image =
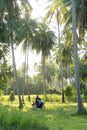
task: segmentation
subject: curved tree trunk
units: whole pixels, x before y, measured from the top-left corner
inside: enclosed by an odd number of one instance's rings
[[[11,26],[12,28],[11,21],[11,15],[9,13],[9,36],[10,44],[12,52],[12,58],[14,71],[14,75],[16,82],[16,86],[18,95],[19,103],[19,108],[21,109],[23,106],[20,93],[19,88],[18,82],[18,78],[16,68],[15,58],[14,54],[13,41],[12,31]]]
[[[77,45],[77,41],[76,28],[76,19],[75,6],[75,1],[73,0],[71,0],[72,4],[72,16],[73,30],[73,36],[74,50],[74,59],[75,71],[76,85],[77,99],[78,107],[78,111],[79,113],[83,113],[86,112],[82,102],[80,89],[80,85],[79,72],[79,63],[78,58]]]
[[[16,82],[16,86],[18,95],[19,103],[19,108],[22,108],[23,106],[21,98],[19,89],[18,80],[17,74],[15,61],[14,52],[12,40],[12,34],[10,32],[10,28],[9,30],[10,38],[10,42],[12,53],[13,65],[14,71],[14,75]]]

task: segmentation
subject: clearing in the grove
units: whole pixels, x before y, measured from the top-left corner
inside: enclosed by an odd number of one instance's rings
[[[45,109],[33,109],[32,106],[32,101],[30,102],[27,101],[27,97],[25,97],[25,104],[22,110],[19,109],[17,105],[18,105],[18,103],[16,99],[14,102],[10,102],[8,96],[4,96],[0,98],[0,103],[1,101],[0,108],[0,126],[1,130],[36,130],[87,130],[87,115],[78,115],[77,112],[77,105],[76,103],[72,103],[68,102],[63,104],[60,102],[45,102]],[[85,108],[87,109],[87,103],[84,103]]]

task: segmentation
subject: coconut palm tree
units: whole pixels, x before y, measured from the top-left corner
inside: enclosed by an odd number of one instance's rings
[[[8,1],[7,5],[8,17],[8,21],[9,35],[9,40],[12,52],[13,64],[14,70],[14,74],[16,82],[16,86],[18,94],[19,102],[19,108],[22,108],[23,106],[21,98],[19,89],[18,80],[16,68],[15,58],[14,53],[13,40],[12,26],[12,21],[11,20],[13,15],[13,11],[12,8],[13,8],[14,10],[14,6],[13,1]],[[9,7],[13,7],[11,8]]]
[[[35,34],[37,31],[36,32],[37,27],[37,23],[36,20],[31,19],[29,14],[27,12],[24,17],[20,22],[20,26],[19,24],[20,27],[18,31],[18,36],[16,38],[17,42],[17,46],[18,45],[22,44],[22,49],[24,54],[25,52],[25,62],[24,66],[25,70],[24,68],[26,75],[25,73],[24,76],[27,80],[26,83],[27,81],[27,87],[28,95],[28,99],[30,99],[29,89],[28,82],[28,68],[29,70],[28,66],[28,62],[29,56],[28,58],[30,48],[31,48],[33,42],[33,38]],[[23,101],[24,100],[23,97],[25,96],[22,96]],[[24,92],[24,87],[23,90]]]
[[[73,61],[73,49],[72,36],[72,29],[69,27],[70,28],[66,27],[63,32],[61,40],[62,38],[63,40],[62,39],[63,44],[60,46],[62,46],[61,51],[62,55],[62,59],[64,70],[66,74],[65,76],[67,76],[65,77],[70,79],[70,83],[71,83],[71,79],[70,66],[74,64]]]
[[[45,69],[46,71],[45,65],[45,61],[46,55],[47,57],[50,53],[51,48],[52,50],[54,43],[55,45],[55,35],[53,31],[50,31],[46,24],[40,23],[42,24],[39,24],[38,34],[37,32],[35,36],[35,41],[32,47],[32,48],[37,50],[37,52],[40,52],[41,50],[42,54],[42,67],[43,73],[42,71],[43,77],[43,91],[45,95],[46,80],[45,79],[46,76],[45,75]]]
[[[75,25],[73,26],[74,28],[74,56],[75,54],[74,59],[75,59],[74,62],[76,67],[77,65],[77,69],[75,69],[75,71],[76,75],[78,75],[78,76],[75,77],[77,77],[76,80],[77,83],[75,84],[78,84],[78,89],[76,86],[77,90],[77,97],[78,97],[77,101],[79,105],[78,106],[78,111],[81,112],[81,111],[84,112],[85,111],[81,100],[81,95],[79,90],[79,72],[77,71],[79,70],[78,67],[78,62],[77,64],[78,60],[78,57],[76,44],[76,40],[75,39],[76,39],[75,35],[77,35],[76,30],[76,29]],[[66,7],[64,9],[59,7],[61,7],[61,6],[57,4],[58,3],[60,3],[56,0],[55,0],[55,4],[58,6],[55,6],[56,8],[52,8],[51,11],[53,9],[53,11],[57,8],[58,8],[58,7],[61,9],[60,12],[61,14],[62,10],[64,10],[64,14],[62,16],[63,20],[65,15],[65,22],[66,20],[65,25],[71,24],[72,18],[71,15],[73,13],[74,9],[76,8],[72,7],[75,8],[73,9],[71,14],[71,3],[71,1],[73,6],[74,5],[73,3],[75,2],[69,0],[65,0],[62,2],[65,2],[61,4],[64,5],[62,7]],[[79,7],[77,8],[75,9],[77,10],[79,11],[76,11],[76,15],[79,16],[83,16],[81,17],[80,18],[82,19],[83,17],[84,20],[81,20],[80,19],[78,18],[77,22],[78,21],[79,21],[78,24],[79,22],[78,26],[79,24],[80,26],[80,21],[81,21],[82,21],[81,24],[82,25],[83,24],[84,26],[84,23],[85,23],[86,26],[86,24],[87,23],[85,18],[83,13],[83,15],[77,15],[80,13],[78,12],[82,13],[82,11],[80,11],[81,9],[83,7],[79,8],[80,6],[78,6],[79,1],[81,6],[82,4],[83,5],[86,7],[87,6],[86,2],[86,0],[82,1],[77,0],[76,3],[76,7]],[[75,20],[76,22],[75,17],[74,19],[75,12],[74,15],[72,15],[73,17],[73,22]],[[61,16],[59,13],[59,18]],[[77,57],[77,63],[76,61],[75,57],[76,59]],[[86,8],[84,9],[85,11],[86,12]],[[81,28],[82,26],[79,27]],[[86,5],[84,5],[85,3]],[[87,14],[87,13],[84,13],[86,14]],[[82,22],[84,21],[85,21],[85,22]],[[86,27],[85,25],[85,29]],[[76,24],[75,22],[74,25],[75,23]]]
[[[62,88],[62,103],[65,103],[64,93],[64,89],[63,78],[63,67],[62,60],[62,56],[60,48],[61,43],[60,38],[60,28],[58,16],[58,10],[57,13],[57,19],[58,31],[58,37],[59,49],[60,61],[60,66],[61,76],[62,86],[61,84]]]
[[[3,24],[0,29],[1,29],[2,33],[0,36],[0,41],[5,42],[5,41],[10,42],[12,53],[13,62],[14,70],[14,74],[16,82],[16,85],[18,94],[19,102],[19,106],[20,108],[24,106],[23,105],[21,99],[19,88],[18,83],[18,79],[17,77],[16,66],[14,52],[13,42],[14,36],[13,38],[14,34],[13,36],[14,33],[16,36],[17,30],[17,28],[15,31],[16,23],[17,25],[20,20],[18,18],[21,13],[19,10],[22,10],[19,8],[25,9],[25,13],[26,11],[26,6],[28,2],[28,6],[30,6],[28,1],[27,0],[23,1],[20,1],[21,4],[22,2],[21,6],[19,6],[18,1],[14,0],[10,1],[4,0],[5,1],[0,1],[0,25],[2,20],[2,24]],[[8,32],[9,29],[9,34]],[[7,40],[8,39],[10,40]]]
[[[76,83],[77,96],[78,110],[79,113],[83,113],[86,112],[84,107],[82,103],[81,95],[80,88],[80,84],[79,73],[79,69],[78,58],[77,45],[77,41],[76,28],[76,19],[75,6],[75,2],[76,1],[72,0],[72,16],[73,30],[73,36],[74,50],[74,57],[75,69]]]
[[[81,96],[80,89],[80,85],[79,72],[79,68],[78,55],[77,42],[79,42],[79,41],[79,37],[81,41],[81,37],[78,36],[80,36],[80,32],[79,35],[77,35],[76,29],[79,29],[79,33],[81,30],[82,33],[83,27],[81,26],[79,26],[83,24],[83,21],[85,21],[84,17],[84,15],[82,15],[84,8],[83,10],[81,5],[81,8],[80,7],[79,5],[78,7],[79,4],[82,5],[86,6],[87,5],[82,4],[85,3],[85,0],[83,2],[78,0],[76,2],[73,0],[71,0],[72,5],[73,6],[71,6],[70,2],[68,6],[66,6],[67,12],[66,10],[64,17],[65,15],[65,22],[66,24],[64,25],[69,26],[71,23],[72,20],[73,24],[73,36],[74,50],[74,61],[75,69],[76,83],[77,97],[78,108],[78,112],[85,112],[84,105],[83,107]],[[69,2],[70,0],[65,0],[64,2],[68,1]],[[77,24],[76,21],[76,15],[77,17]],[[72,8],[72,12],[71,14],[71,10]],[[80,20],[83,19],[84,19],[84,20]],[[82,11],[80,10],[82,9]],[[77,39],[78,37],[78,41]],[[81,42],[80,40],[80,44]],[[86,22],[85,23],[86,25]]]
[[[83,40],[85,36],[85,32],[86,33],[85,31],[87,30],[87,18],[86,20],[87,16],[87,12],[86,7],[87,9],[87,5],[86,2],[87,4],[86,0],[81,1],[83,0],[77,0],[76,2],[75,0],[76,8],[76,19],[77,23],[76,23],[78,31],[77,38],[78,36],[78,41],[80,44],[82,39]],[[66,11],[65,11],[64,15],[63,19],[64,18],[65,25],[71,24],[72,19],[71,10],[71,0],[65,0],[62,2],[67,3],[65,2],[69,3],[66,7]]]
[[[60,26],[62,15],[60,14],[62,14],[58,9],[59,6],[63,6],[62,5],[62,1],[58,1],[54,0],[53,2],[52,0],[52,5],[50,6],[48,11],[44,19],[46,21],[48,18],[51,22],[52,18],[55,18],[57,23],[57,27],[58,33],[57,37],[58,37],[59,51],[60,57],[59,55],[60,59],[60,68],[61,74],[61,78],[62,84],[61,82],[62,94],[62,103],[66,102],[65,101],[64,95],[64,91],[63,78],[63,72],[62,61],[62,57],[60,49],[61,40],[60,39],[61,36],[60,35],[61,31],[60,33]],[[50,1],[51,0],[49,0],[49,1]],[[61,7],[61,8],[62,8],[63,7]]]
[[[15,64],[14,56],[13,47],[12,34],[12,30],[11,21],[13,17],[13,15],[19,10],[15,7],[17,7],[16,4],[17,4],[15,0],[11,1],[5,1],[7,0],[3,1],[0,0],[0,7],[1,5],[0,11],[1,9],[0,14],[0,23],[2,20],[3,26],[1,26],[1,29],[5,28],[4,29],[3,31],[2,29],[2,34],[0,40],[2,42],[6,42],[6,39],[9,44],[9,41],[11,46],[12,52],[12,54],[14,66],[14,72],[16,81],[17,81],[17,76]],[[19,107],[23,106],[22,105],[20,95],[19,93],[18,82],[16,82],[16,87],[17,87],[19,102]],[[9,33],[8,31],[9,29]]]

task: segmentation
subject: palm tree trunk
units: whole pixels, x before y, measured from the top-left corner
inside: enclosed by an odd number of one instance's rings
[[[78,107],[78,111],[79,113],[83,113],[86,112],[86,111],[83,105],[81,97],[80,86],[79,72],[79,63],[78,58],[77,45],[77,40],[76,27],[76,19],[75,6],[75,1],[73,0],[71,0],[72,4],[72,16],[73,30],[73,36],[74,50],[74,57],[75,71],[76,85],[77,99]]]
[[[28,101],[30,101],[30,94],[29,89],[28,76],[28,63],[29,53],[28,49],[29,51],[29,47],[27,47],[27,87],[28,97]]]
[[[26,72],[26,50],[25,52],[25,57],[24,70],[24,81],[22,91],[22,101],[24,105],[24,92],[25,84]]]
[[[11,25],[10,16],[9,19],[9,38],[12,52],[12,60],[13,58],[12,62],[13,61],[14,75],[16,82],[16,86],[18,95],[19,103],[19,108],[21,109],[23,106],[20,94],[18,82],[18,78],[17,74],[15,61],[14,50],[13,46],[12,37]]]
[[[62,87],[62,103],[65,103],[64,90],[63,77],[63,73],[62,60],[61,51],[60,53],[60,67],[61,75],[61,79],[62,83],[61,81]],[[58,9],[57,12],[57,19],[58,31],[58,38],[59,48],[59,52],[60,50],[60,31],[59,27],[58,14]]]
[[[43,51],[42,52],[42,67],[43,79],[43,91],[45,95],[45,90],[46,92],[45,88],[46,90],[46,83],[45,78],[46,80],[45,75],[45,55]]]

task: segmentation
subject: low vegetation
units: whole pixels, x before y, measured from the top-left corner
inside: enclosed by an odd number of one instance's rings
[[[15,96],[15,100],[11,101],[9,100],[9,96],[1,96],[0,99],[0,126],[1,130],[37,130],[86,130],[87,128],[87,115],[79,115],[75,112],[77,112],[77,104],[75,103],[71,103],[67,102],[63,104],[62,105],[60,98],[62,97],[58,96],[58,98],[59,100],[54,102],[53,103],[51,99],[49,102],[45,102],[46,109],[33,109],[32,106],[32,102],[34,101],[35,97],[35,95],[32,95],[31,98],[31,102],[28,102],[27,97],[26,95],[25,98],[25,102],[24,106],[22,110],[19,110],[18,105],[18,101],[17,96]],[[47,98],[51,96],[52,98],[53,100],[53,98],[58,95],[47,95],[46,99]],[[87,108],[87,103],[84,103],[86,110]],[[40,96],[43,98],[44,98],[44,96]]]

